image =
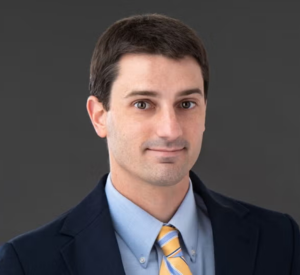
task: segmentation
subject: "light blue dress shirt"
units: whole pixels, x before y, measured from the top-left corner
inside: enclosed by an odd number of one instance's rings
[[[161,229],[163,223],[158,220],[126,198],[115,189],[112,183],[110,173],[109,173],[105,189],[115,232],[120,251],[125,273],[128,275],[158,275],[163,255],[161,248],[155,242],[157,236]],[[169,222],[179,230],[180,234],[180,244],[187,263],[193,275],[215,275],[213,239],[211,224],[207,214],[207,210],[201,197],[193,192],[191,179],[189,189],[177,211]]]

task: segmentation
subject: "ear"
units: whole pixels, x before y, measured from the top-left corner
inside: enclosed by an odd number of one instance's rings
[[[86,108],[97,135],[102,138],[105,138],[107,134],[106,123],[106,118],[107,112],[104,108],[102,103],[98,101],[98,99],[94,96],[89,96],[87,100]]]

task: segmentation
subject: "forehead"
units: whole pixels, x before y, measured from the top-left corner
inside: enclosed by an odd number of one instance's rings
[[[203,79],[200,66],[194,58],[186,55],[184,58],[176,60],[161,55],[147,54],[125,54],[120,58],[118,65],[118,75],[113,85],[113,89],[121,89],[125,92],[131,89],[148,89],[160,91],[172,91],[176,92],[182,90],[196,88],[203,90]]]

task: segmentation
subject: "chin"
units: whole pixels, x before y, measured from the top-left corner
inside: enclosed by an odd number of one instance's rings
[[[183,168],[180,172],[177,168],[173,169],[165,169],[158,171],[151,171],[151,174],[147,176],[146,182],[156,186],[172,186],[177,184],[187,175],[189,171]]]

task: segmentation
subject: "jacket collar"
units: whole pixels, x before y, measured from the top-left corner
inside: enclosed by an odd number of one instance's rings
[[[125,275],[119,250],[109,210],[104,188],[108,174],[105,174],[91,193],[68,214],[62,227],[60,233],[66,235],[73,236],[72,240],[61,248],[62,255],[72,275],[95,275],[100,273],[114,275]],[[251,214],[248,209],[239,203],[216,193],[206,188],[202,182],[194,172],[190,170],[190,177],[192,181],[194,191],[200,195],[205,203],[212,226],[214,243],[215,265],[215,275],[249,275],[253,273],[259,231],[257,226],[249,222],[247,218]]]

